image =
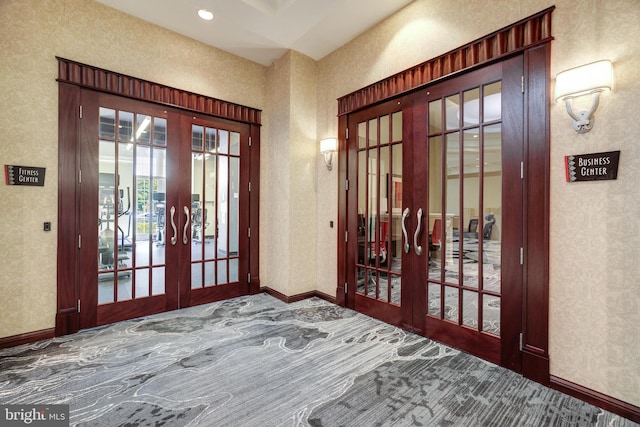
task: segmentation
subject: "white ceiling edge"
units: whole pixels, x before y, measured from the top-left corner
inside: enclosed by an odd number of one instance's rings
[[[268,66],[288,50],[295,50],[315,60],[319,60],[409,4],[414,0],[193,0],[187,1],[165,0],[95,0],[103,4],[175,32],[252,61]],[[213,21],[204,21],[197,16],[197,11],[203,8],[215,13]]]

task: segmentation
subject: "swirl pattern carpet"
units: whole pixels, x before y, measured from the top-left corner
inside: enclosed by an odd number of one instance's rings
[[[127,321],[32,344],[0,350],[0,404],[70,404],[71,425],[88,426],[526,426],[637,426],[632,422],[525,379],[515,373],[430,340],[316,298],[287,305],[264,293]]]

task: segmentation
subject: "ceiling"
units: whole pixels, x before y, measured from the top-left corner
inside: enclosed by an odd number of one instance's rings
[[[317,60],[322,58],[413,1],[409,0],[189,0],[185,1],[169,0],[96,0],[101,3],[173,31],[255,62],[268,66],[288,50],[295,50]],[[207,9],[215,15],[212,21],[204,21],[197,16],[198,9]]]

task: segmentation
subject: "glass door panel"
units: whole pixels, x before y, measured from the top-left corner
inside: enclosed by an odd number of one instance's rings
[[[355,283],[356,305],[361,304],[365,306],[372,303],[365,301],[375,301],[372,310],[369,314],[381,318],[386,316],[385,312],[394,311],[397,318],[401,304],[402,278],[402,255],[403,163],[402,110],[359,121],[355,127],[356,132],[357,170],[355,174],[357,185],[357,195],[354,209],[357,226],[357,253],[355,269]]]
[[[115,109],[99,107],[98,172],[98,237],[97,241],[98,261],[98,305],[135,300],[165,293],[165,192],[167,163],[166,154],[166,119]],[[154,135],[157,128],[159,135]]]
[[[191,124],[191,290],[205,289],[239,282],[239,268],[240,212],[239,208],[240,188],[240,133],[199,124]]]
[[[502,193],[501,84],[499,81],[443,96],[430,101],[427,108],[429,189],[429,246],[426,314],[428,323],[437,320],[446,322],[485,334],[500,336],[501,249],[500,222],[502,207]]]
[[[250,204],[249,163],[241,161],[241,154],[250,158],[249,125],[209,117],[195,118],[190,114],[120,97],[89,91],[84,96],[84,116],[81,122],[79,153],[79,208],[78,262],[81,279],[79,307],[81,329],[173,309],[235,297],[249,292],[249,237]]]

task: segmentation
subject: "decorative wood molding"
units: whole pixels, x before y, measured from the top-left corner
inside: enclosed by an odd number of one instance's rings
[[[155,103],[240,122],[256,125],[261,125],[261,110],[256,109],[198,94],[114,72],[62,58],[56,57],[58,61],[58,82],[67,83],[81,87],[143,101]]]
[[[640,423],[640,407],[631,404],[569,381],[552,375],[550,378],[550,387],[563,393],[567,394],[608,411],[626,418],[636,423]]]
[[[538,13],[474,41],[380,81],[344,96],[338,99],[338,115],[344,115],[388,99],[457,73],[496,61],[525,50],[538,44],[550,42],[553,38],[551,34],[551,18],[555,5]]]
[[[0,349],[12,347],[20,345],[27,344],[43,340],[48,339],[54,338],[55,334],[55,328],[49,328],[51,329],[46,329],[12,336],[0,338]]]

